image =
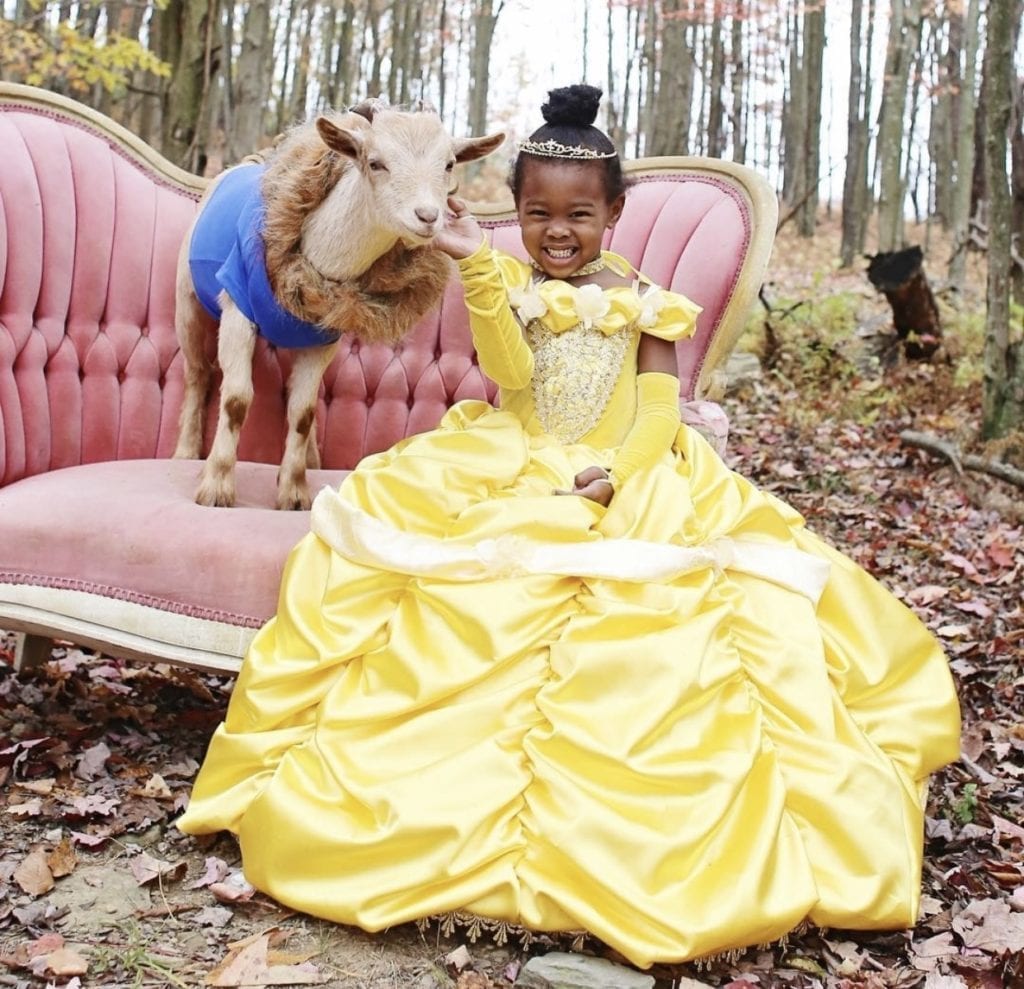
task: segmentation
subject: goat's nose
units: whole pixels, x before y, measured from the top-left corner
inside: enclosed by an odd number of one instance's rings
[[[439,209],[432,207],[420,207],[415,209],[415,214],[422,222],[430,224],[435,222],[438,218],[439,214]]]

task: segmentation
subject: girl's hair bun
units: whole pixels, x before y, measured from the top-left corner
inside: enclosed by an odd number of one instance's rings
[[[584,84],[576,84],[570,86],[554,89],[548,92],[548,101],[542,105],[541,112],[546,123],[552,125],[565,125],[577,127],[585,127],[593,125],[596,119],[603,91],[596,87]]]

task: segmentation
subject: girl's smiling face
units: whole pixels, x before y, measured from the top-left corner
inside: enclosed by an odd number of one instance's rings
[[[568,279],[578,269],[599,256],[604,231],[614,225],[622,211],[624,195],[608,202],[605,185],[605,171],[601,164],[531,159],[523,170],[517,207],[523,242],[530,256],[549,278]]]

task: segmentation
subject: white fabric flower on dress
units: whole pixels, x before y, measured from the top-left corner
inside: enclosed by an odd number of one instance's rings
[[[584,329],[590,329],[595,322],[605,316],[610,311],[610,303],[600,285],[594,284],[587,284],[574,290],[574,307]]]
[[[655,325],[661,310],[666,306],[667,300],[662,290],[656,286],[650,286],[641,299],[642,308],[637,320],[639,327],[650,327]]]
[[[531,284],[527,289],[514,287],[509,290],[509,299],[511,304],[517,311],[519,317],[523,323],[528,323],[533,320],[543,317],[547,312],[547,306],[535,285]]]

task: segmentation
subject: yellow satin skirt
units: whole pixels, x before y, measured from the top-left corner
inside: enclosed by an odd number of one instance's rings
[[[430,915],[461,912],[545,931],[589,931],[642,967],[775,940],[802,922],[859,929],[911,927],[917,915],[922,852],[923,794],[928,774],[958,756],[959,711],[947,663],[938,645],[911,612],[852,562],[805,531],[796,512],[727,469],[697,434],[683,426],[674,452],[627,482],[607,509],[579,497],[554,495],[583,467],[607,461],[608,452],[529,435],[513,415],[470,401],[453,407],[439,428],[365,460],[340,486],[317,499],[313,529],[289,556],[276,616],[256,635],[179,827],[192,834],[228,829],[239,835],[246,879],[287,906],[371,931]]]

